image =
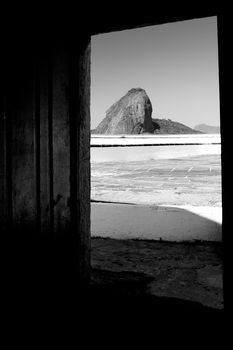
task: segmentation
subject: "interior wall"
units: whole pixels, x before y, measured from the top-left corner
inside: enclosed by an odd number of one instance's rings
[[[8,265],[16,278],[17,272],[22,271],[26,281],[29,275],[36,281],[39,274],[44,283],[45,278],[51,286],[65,281],[74,287],[86,284],[89,279],[90,249],[90,128],[90,39],[88,35],[77,37],[76,45],[64,38],[42,38],[33,45],[25,39],[12,45],[5,62],[4,80],[1,85],[0,166],[1,164],[0,181],[1,198],[0,203],[0,219],[2,238],[4,238]]]

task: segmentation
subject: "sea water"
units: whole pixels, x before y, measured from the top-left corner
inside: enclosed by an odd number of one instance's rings
[[[213,145],[205,144],[203,145],[145,146],[123,147],[106,147],[91,148],[91,199],[97,201],[104,201],[139,204],[162,205],[183,205],[206,206],[216,206],[221,207],[221,144],[215,144]]]

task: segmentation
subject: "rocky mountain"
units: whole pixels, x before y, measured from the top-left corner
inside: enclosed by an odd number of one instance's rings
[[[106,112],[106,116],[97,127],[94,131],[94,133],[99,134],[140,134],[145,132],[149,133],[153,133],[153,129],[154,130],[151,116],[152,114],[152,105],[150,100],[146,93],[144,89],[138,88],[133,88],[126,93],[123,97],[109,108]]]
[[[186,134],[201,133],[201,132],[190,128],[181,123],[175,122],[169,119],[152,119],[152,104],[145,90],[141,88],[133,88],[126,93],[122,98],[111,106],[106,112],[106,116],[99,124],[96,129],[92,130],[92,134],[108,134],[112,135],[121,134],[162,134]]]
[[[156,118],[158,119],[152,119],[154,127],[154,134],[194,134],[203,133],[203,132],[196,130],[193,129],[181,123],[173,121],[170,119],[160,119]]]
[[[211,134],[220,133],[220,127],[218,126],[212,126],[205,124],[200,124],[196,126],[195,127],[194,129],[202,132],[205,133]]]

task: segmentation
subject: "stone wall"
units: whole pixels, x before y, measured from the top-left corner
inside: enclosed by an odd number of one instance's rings
[[[90,40],[88,36],[76,36],[77,46],[67,37],[36,41],[33,46],[25,39],[19,44],[12,45],[5,68],[5,78],[2,82],[0,106],[1,111],[0,160],[1,165],[0,180],[1,195],[0,206],[0,224],[8,263],[11,273],[16,277],[21,270],[25,284],[33,276],[34,283],[38,284],[38,278],[43,283],[47,282],[52,286],[68,284],[73,287],[84,286],[89,279],[90,247],[90,149]]]

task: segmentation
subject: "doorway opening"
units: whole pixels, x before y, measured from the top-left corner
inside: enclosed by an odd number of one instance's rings
[[[217,17],[204,18],[104,34],[92,37],[91,96],[91,204],[92,266],[96,269],[110,270],[121,274],[125,271],[132,273],[136,271],[148,277],[146,272],[156,277],[156,285],[153,280],[149,282],[149,291],[153,295],[187,299],[210,307],[223,308],[221,246],[221,223],[222,203],[221,180],[221,146],[219,101],[217,26]],[[211,251],[211,258],[206,260],[204,268],[201,262],[206,255],[206,249]],[[212,292],[206,292],[207,284]],[[158,276],[162,280],[158,284]],[[195,271],[192,275],[190,268]]]

